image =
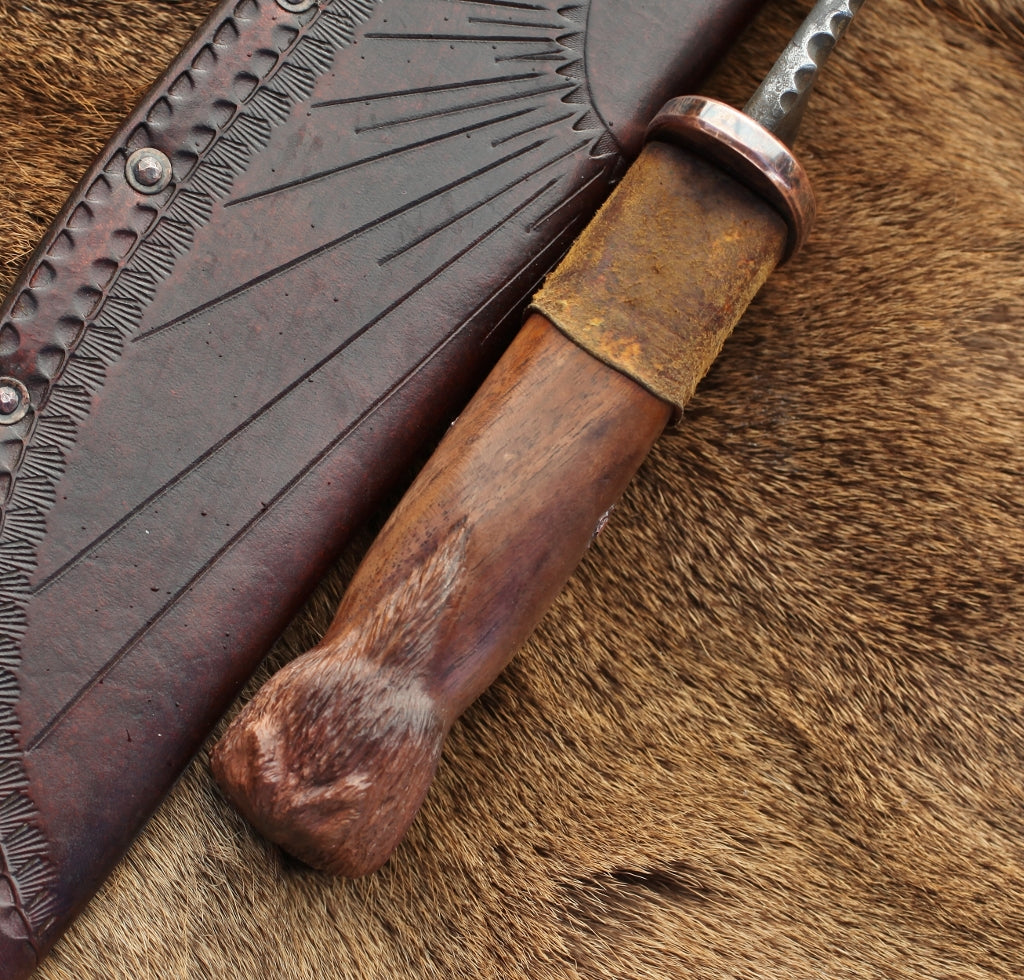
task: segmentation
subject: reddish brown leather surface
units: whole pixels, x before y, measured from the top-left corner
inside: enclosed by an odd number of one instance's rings
[[[92,893],[356,524],[461,401],[516,324],[523,300],[603,197],[638,143],[644,124],[666,97],[689,89],[756,4],[748,0],[695,3],[491,5],[437,0],[337,0],[296,16],[265,0],[224,3],[99,157],[0,310],[0,373],[25,383],[35,406],[23,421],[2,428],[4,520],[0,554],[0,977],[20,977]],[[173,160],[174,183],[159,196],[140,196],[123,179],[126,154],[153,145]]]

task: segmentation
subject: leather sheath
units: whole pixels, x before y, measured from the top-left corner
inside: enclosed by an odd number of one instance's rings
[[[759,0],[580,0],[574,5],[466,0],[322,0],[307,6],[270,0],[229,0],[218,7],[101,153],[30,260],[0,313],[0,386],[27,393],[27,409],[0,416],[0,980],[24,977],[101,882],[361,519],[465,400],[517,327],[526,301],[640,149],[646,124],[668,97],[692,90],[759,4]],[[158,149],[170,163],[170,184],[154,194],[138,190],[125,178],[129,155],[139,149]]]

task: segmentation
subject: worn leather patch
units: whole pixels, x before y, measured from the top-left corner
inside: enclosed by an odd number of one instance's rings
[[[534,300],[533,305],[579,345],[674,406],[679,413],[718,354],[726,338],[782,255],[787,226],[776,210],[719,169],[676,147],[654,141],[647,146],[636,164]]]

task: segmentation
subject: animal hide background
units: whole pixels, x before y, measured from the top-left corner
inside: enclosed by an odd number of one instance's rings
[[[331,881],[290,861],[255,836],[224,801],[199,757],[103,890],[37,973],[46,980],[502,977],[974,978],[1024,976],[1024,734],[1022,522],[1024,515],[1024,179],[1024,7],[1009,0],[870,0],[817,88],[798,147],[819,194],[819,221],[805,252],[773,278],[730,340],[679,427],[664,436],[560,600],[502,678],[455,726],[430,798],[406,841],[383,871],[359,881]],[[211,6],[208,1],[0,0],[0,290],[5,290],[93,155]],[[779,0],[763,13],[706,91],[742,105],[810,4]],[[368,528],[278,647],[261,677],[315,640],[372,533]]]

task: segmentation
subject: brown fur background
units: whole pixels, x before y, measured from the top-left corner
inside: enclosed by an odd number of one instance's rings
[[[1024,5],[1010,0],[869,0],[812,102],[799,146],[819,192],[820,219],[806,252],[771,281],[700,389],[681,427],[664,437],[562,598],[502,679],[456,726],[431,797],[406,842],[382,872],[357,882],[331,881],[291,863],[255,837],[222,800],[200,757],[96,900],[38,973],[47,980],[225,980],[400,977],[967,978],[1024,976],[1024,651],[1022,647],[1024,508]],[[211,5],[208,0],[0,0],[0,292],[6,288],[94,153]],[[810,4],[780,0],[767,10],[707,90],[742,103]],[[370,536],[368,529],[272,657],[277,665],[313,641]]]

